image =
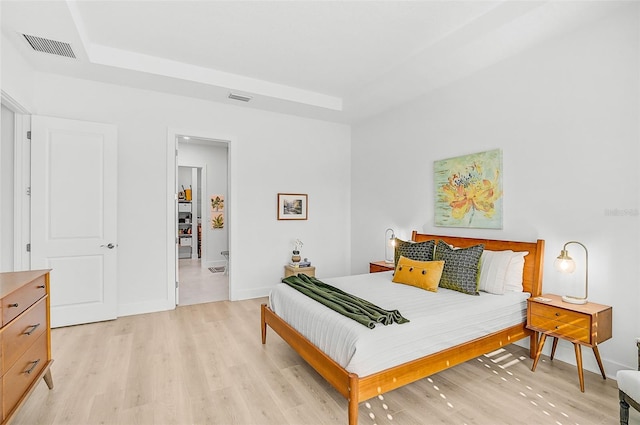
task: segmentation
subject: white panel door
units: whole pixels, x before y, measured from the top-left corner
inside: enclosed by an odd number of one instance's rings
[[[51,268],[51,324],[56,327],[115,319],[117,315],[117,242],[116,236],[117,192],[117,130],[114,125],[77,121],[50,117],[32,116],[31,215],[31,269]]]

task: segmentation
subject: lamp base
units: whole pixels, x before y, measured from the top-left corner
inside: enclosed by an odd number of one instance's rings
[[[584,304],[588,303],[587,298],[581,298],[569,296],[562,296],[562,301],[569,303],[576,304]]]

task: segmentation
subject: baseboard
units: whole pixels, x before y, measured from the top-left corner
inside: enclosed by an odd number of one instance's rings
[[[202,261],[202,267],[205,268],[218,267],[222,267],[226,266],[226,260],[215,260],[211,261]]]
[[[267,297],[273,288],[274,287],[263,287],[261,288],[256,288],[248,290],[233,291],[233,293],[230,293],[230,301],[236,301],[259,298]]]
[[[162,311],[173,310],[176,306],[171,304],[166,300],[156,300],[137,303],[123,304],[118,306],[118,317],[150,313]]]

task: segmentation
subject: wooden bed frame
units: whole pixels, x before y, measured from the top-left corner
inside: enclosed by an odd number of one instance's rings
[[[525,322],[430,355],[363,377],[347,371],[272,311],[267,305],[263,303],[261,310],[262,345],[266,343],[267,324],[278,334],[303,358],[341,394],[348,400],[348,425],[357,425],[359,403],[379,395],[393,390],[527,337],[530,337],[530,358],[535,356],[538,342],[536,333],[527,329]],[[523,272],[523,290],[535,296],[541,295],[544,247],[544,239],[533,242],[519,242],[422,234],[412,231],[412,240],[416,242],[431,240],[442,240],[456,247],[466,247],[482,243],[487,250],[498,251],[503,250],[528,251]]]

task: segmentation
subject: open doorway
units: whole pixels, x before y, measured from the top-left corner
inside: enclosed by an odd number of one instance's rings
[[[225,201],[228,197],[228,142],[179,135],[177,139],[177,169],[176,180],[178,193],[176,222],[177,242],[177,257],[176,280],[180,292],[176,303],[180,306],[225,300],[229,300],[229,270],[228,265],[229,249],[228,206]]]

